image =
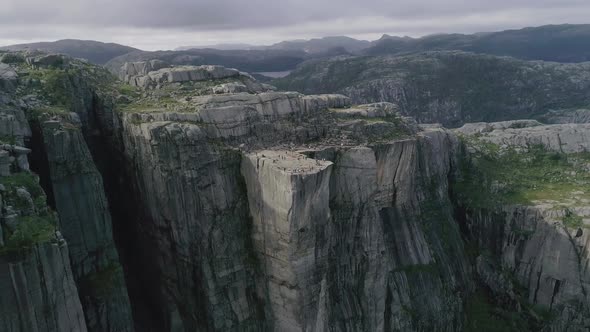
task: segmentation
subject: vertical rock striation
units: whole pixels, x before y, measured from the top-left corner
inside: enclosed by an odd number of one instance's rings
[[[269,323],[274,330],[287,331],[313,330],[324,323],[318,308],[322,286],[325,294],[328,247],[322,245],[327,242],[330,218],[329,199],[329,187],[332,162],[312,160],[303,155],[284,152],[262,151],[244,156],[242,171],[248,190],[249,206],[253,221],[251,237],[263,272],[264,278],[261,285],[265,290],[263,295],[267,302]]]
[[[69,243],[73,274],[80,290],[80,295],[89,331],[133,331],[133,324],[130,306],[122,270],[112,235],[112,223],[101,175],[96,168],[81,132],[78,117],[73,113],[61,120],[49,120],[42,123],[43,139],[49,164],[49,168],[56,208],[60,216],[60,228]]]
[[[68,256],[68,245],[64,242],[60,242],[37,244],[29,251],[16,257],[10,257],[6,255],[0,255],[0,294],[0,330],[8,332],[83,332],[87,331],[84,315],[70,266],[70,260]]]
[[[205,134],[198,125],[187,123],[155,122],[136,125],[130,121],[124,121],[124,140],[127,160],[133,160],[132,174],[141,206],[135,230],[145,251],[145,256],[138,257],[153,266],[151,282],[166,330],[219,330],[230,331],[259,330],[263,328],[263,321],[259,319],[261,314],[254,281],[255,264],[250,250],[248,206],[240,173],[240,154],[222,144],[208,143]]]

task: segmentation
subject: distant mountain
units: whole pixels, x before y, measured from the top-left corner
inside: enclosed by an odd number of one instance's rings
[[[226,50],[204,49],[192,49],[183,51],[157,51],[153,52],[141,51],[132,52],[115,58],[109,61],[106,66],[111,72],[116,73],[125,62],[143,61],[147,60],[158,59],[166,62],[172,65],[203,65],[207,64],[220,65],[237,69],[248,72],[276,72],[292,70],[299,64],[310,58],[303,51],[267,50]]]
[[[248,72],[280,72],[293,70],[299,64],[311,59],[325,58],[337,56],[357,54],[366,47],[370,46],[371,42],[358,40],[347,37],[326,37],[318,39],[287,41],[268,46],[256,46],[245,44],[225,44],[213,45],[208,48],[200,48],[182,47],[174,51],[157,51],[153,52],[141,51],[132,52],[112,59],[105,65],[113,72],[117,72],[125,62],[140,61],[158,59],[174,65],[194,65],[213,64],[236,68]]]
[[[590,106],[590,63],[561,63],[536,61],[526,61],[513,58],[454,51],[437,51],[400,56],[344,56],[321,60],[311,60],[301,65],[289,75],[270,83],[281,89],[309,94],[338,93],[350,96],[355,104],[361,104],[386,101],[398,104],[402,113],[411,116],[424,123],[438,122],[450,127],[459,126],[466,122],[493,121],[528,118],[546,119],[548,113],[559,110],[586,109]]]
[[[65,39],[52,42],[42,42],[5,46],[0,48],[0,50],[13,50],[11,51],[31,49],[32,50],[40,50],[48,52],[65,54],[73,57],[86,59],[90,62],[97,64],[104,64],[116,57],[131,52],[138,51],[138,49],[131,47],[113,43],[105,43],[96,41],[88,40]]]
[[[218,44],[202,46],[181,46],[174,49],[174,51],[184,51],[194,49],[206,49],[227,50],[247,50],[258,49],[262,47],[250,44],[238,43],[233,44],[231,43],[224,43],[222,44]]]
[[[447,50],[458,50],[496,55],[505,55],[527,60],[539,60],[563,62],[579,62],[590,61],[590,25],[551,25],[487,33],[480,33],[467,35],[463,34],[440,34],[427,36],[420,38],[402,38],[385,35],[379,40],[375,42],[373,46],[363,50],[362,54],[371,55],[406,54],[426,51]]]
[[[267,47],[267,49],[278,50],[301,50],[309,54],[316,54],[327,53],[334,49],[342,49],[347,52],[354,53],[358,52],[370,46],[371,46],[371,41],[359,40],[353,38],[342,36],[336,36],[334,37],[327,37],[308,40],[304,40],[284,41]]]
[[[357,53],[373,44],[369,41],[361,40],[343,36],[332,36],[307,40],[303,39],[297,40],[284,41],[274,44],[265,46],[246,44],[221,44],[206,46],[184,46],[176,48],[175,51],[192,50],[212,49],[221,50],[270,50],[293,51],[301,51],[310,54],[324,54],[333,53],[335,49],[345,53]]]

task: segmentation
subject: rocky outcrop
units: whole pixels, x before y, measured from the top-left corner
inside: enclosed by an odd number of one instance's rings
[[[31,137],[31,131],[24,113],[20,108],[8,107],[0,110],[0,139],[5,143],[12,143],[19,146],[24,146],[24,139]]]
[[[535,176],[536,168],[527,171],[507,170],[517,174],[492,180],[490,189],[483,172],[479,190],[490,193],[488,199],[493,202],[494,192],[512,186],[518,187],[508,189],[514,197],[530,192],[526,197],[531,197],[531,201],[526,204],[503,200],[500,204],[490,204],[486,207],[477,207],[465,201],[465,196],[457,201],[459,219],[464,223],[465,239],[478,253],[476,266],[480,283],[490,292],[497,303],[512,310],[530,315],[532,321],[538,321],[538,327],[550,331],[582,331],[588,326],[590,273],[587,267],[590,255],[588,251],[589,237],[587,229],[590,224],[590,207],[586,192],[589,166],[588,161],[581,152],[587,152],[589,147],[588,126],[584,124],[543,125],[533,121],[514,121],[510,122],[483,124],[469,124],[455,130],[463,135],[474,153],[492,162],[499,155],[520,151],[524,158],[541,158],[546,155],[561,161],[541,160],[532,163],[545,172],[538,182],[527,186],[519,177]],[[518,156],[513,154],[497,162]],[[462,191],[458,186],[452,190]],[[547,312],[551,318],[547,321]]]
[[[329,108],[348,106],[348,99],[341,96],[303,96],[298,93],[278,93],[242,94],[196,97],[186,101],[186,112],[149,110],[121,114],[122,146],[125,163],[131,163],[130,174],[139,206],[133,233],[139,234],[144,261],[153,267],[148,283],[156,290],[164,330],[299,330],[322,331],[333,325],[341,330],[453,330],[461,327],[463,301],[459,294],[470,290],[469,268],[463,254],[459,230],[453,219],[446,187],[457,139],[440,128],[419,135],[398,115],[370,122],[365,118],[338,120]],[[375,131],[374,141],[368,142],[367,131]],[[445,239],[435,235],[441,228],[445,230]],[[375,128],[376,123],[384,128],[380,135]]]
[[[555,124],[576,123],[590,123],[590,109],[577,109],[573,110],[570,109],[566,110],[561,110],[551,111],[546,114],[539,119],[545,123]]]
[[[130,82],[134,76],[146,76],[149,72],[158,70],[164,68],[169,67],[169,65],[163,61],[159,60],[149,60],[151,61],[133,62],[128,62],[124,64],[121,68],[119,72],[119,78],[126,82]]]
[[[294,123],[287,117],[303,118],[311,116],[317,116],[317,110],[326,109],[335,105],[346,105],[348,101],[347,97],[335,95],[304,96],[298,93],[286,92],[267,92],[254,95],[245,93],[228,95],[214,95],[198,96],[181,103],[185,110],[181,112],[162,112],[157,110],[150,112],[138,112],[127,116],[133,121],[145,122],[158,121],[191,122],[200,124],[198,131],[215,138],[225,138],[250,136],[254,134],[260,140],[276,140],[278,134],[283,140],[291,138],[289,132],[280,133],[281,128],[278,122],[282,121],[284,126],[293,127]],[[293,131],[303,139],[317,138],[318,132],[297,131]],[[319,122],[316,126],[322,126]],[[252,122],[258,124],[253,126]]]
[[[273,330],[288,331],[314,330],[329,323],[327,313],[322,311],[326,308],[327,285],[326,274],[321,272],[327,267],[328,252],[327,247],[317,245],[321,242],[327,240],[329,236],[327,232],[331,215],[329,210],[331,162],[308,159],[305,155],[278,151],[262,151],[244,157],[242,164],[242,172],[248,189],[249,207],[253,222],[251,235],[254,249],[259,260],[264,276],[262,287],[266,290],[262,295],[268,300],[268,314]]]
[[[0,62],[0,89],[3,90],[9,90],[7,91],[14,90],[16,87],[16,83],[18,76],[16,72],[10,65],[3,63]]]
[[[248,87],[245,85],[241,83],[224,83],[226,84],[221,84],[213,87],[212,90],[214,94],[224,94],[237,93],[248,92]]]
[[[339,116],[346,117],[356,117],[379,118],[384,118],[392,116],[399,116],[399,107],[392,103],[383,102],[381,103],[377,103],[362,105],[358,105],[353,107],[342,109],[335,110]]]
[[[152,61],[125,63],[119,73],[119,77],[132,86],[140,87],[145,89],[161,87],[166,84],[217,80],[230,79],[234,79],[240,81],[245,81],[246,85],[239,83],[235,83],[216,88],[215,93],[226,93],[243,92],[238,90],[240,85],[244,91],[250,91],[251,88],[258,88],[262,90],[262,85],[256,83],[254,78],[248,74],[234,69],[211,65],[197,66],[183,66],[171,67],[162,61],[156,60],[150,60]]]
[[[70,62],[70,58],[61,54],[46,54],[42,52],[36,51],[32,51],[26,58],[26,62],[34,68],[62,68]]]
[[[542,125],[536,121],[528,120],[523,121],[509,121],[489,124],[485,123],[468,124],[456,130],[457,132],[468,135],[477,134],[482,134],[481,139],[500,146],[519,147],[524,148],[539,145],[556,152],[569,153],[586,152],[590,151],[590,124],[576,124]]]
[[[459,233],[445,207],[444,183],[434,179],[443,179],[446,167],[431,167],[439,162],[450,165],[449,136],[441,131],[425,133],[417,138],[371,147],[334,147],[297,153],[285,151],[261,151],[245,156],[242,172],[246,180],[254,225],[252,236],[265,275],[267,298],[273,330],[300,331],[321,331],[333,326],[341,330],[370,330],[374,331],[436,329],[460,329],[461,300],[440,287],[443,283],[456,291],[468,291],[469,285],[458,280],[466,281],[469,274],[465,261],[460,258],[451,263],[448,254],[459,251]],[[426,215],[431,213],[446,216],[436,227],[450,227],[447,240],[435,239],[430,229],[432,220],[427,217],[420,220],[408,212],[413,208]],[[428,197],[422,196],[421,188],[424,177],[430,177],[436,190]],[[414,317],[421,317],[420,322],[414,321]],[[408,188],[416,188],[413,195]],[[440,155],[434,158],[433,151]]]
[[[94,163],[80,129],[80,119],[73,113],[59,119],[47,120],[42,125],[44,147],[47,155],[56,208],[60,216],[60,227],[64,236],[69,243],[73,274],[80,291],[80,297],[84,310],[89,331],[133,331],[133,323],[130,305],[122,270],[112,235],[112,222],[103,186],[102,178]]]

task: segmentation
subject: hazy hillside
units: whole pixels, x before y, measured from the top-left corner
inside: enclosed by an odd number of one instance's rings
[[[393,37],[386,35],[369,48],[363,52],[368,55],[378,55],[408,53],[437,50],[459,50],[490,54],[511,56],[523,59],[565,62],[577,62],[590,61],[590,25],[567,25],[552,25],[496,32],[467,35],[459,34],[445,34],[428,36],[416,39]]]
[[[139,51],[120,56],[109,61],[106,65],[111,71],[116,72],[126,62],[141,61],[155,59],[159,59],[171,64],[180,65],[178,64],[194,65],[213,64],[240,69],[240,70],[250,72],[269,72],[291,70],[307,59],[306,54],[302,51],[266,50],[225,50],[203,49],[193,49],[184,51],[161,51],[149,52]]]
[[[65,54],[77,58],[82,58],[96,64],[104,64],[113,58],[134,51],[138,51],[138,49],[123,45],[112,43],[105,43],[89,40],[64,39],[53,42],[43,42],[5,46],[0,48],[0,50],[11,50],[13,51],[31,49],[32,50],[40,50],[48,52]]]
[[[241,43],[229,44],[217,44],[206,46],[182,46],[175,49],[175,51],[180,51],[192,49],[243,50],[277,50],[302,51],[310,54],[325,53],[337,48],[343,49],[347,52],[357,52],[371,46],[373,42],[362,40],[358,40],[350,37],[342,36],[331,36],[320,38],[282,41],[271,45],[254,45]]]
[[[302,50],[309,54],[321,53],[325,53],[337,48],[341,48],[348,52],[358,52],[372,45],[371,42],[363,40],[358,40],[353,38],[342,36],[335,36],[333,37],[328,37],[305,40],[284,41],[270,46],[267,49],[284,50]]]
[[[274,85],[285,90],[294,90],[306,93],[340,93],[350,96],[356,104],[386,101],[397,103],[404,114],[413,116],[422,122],[440,122],[449,126],[457,126],[465,122],[486,121],[538,117],[551,110],[578,108],[584,108],[590,105],[590,63],[574,64],[562,64],[536,61],[530,62],[511,58],[452,51],[422,53],[398,57],[390,56],[337,57],[328,60],[307,62],[285,78],[273,81]]]

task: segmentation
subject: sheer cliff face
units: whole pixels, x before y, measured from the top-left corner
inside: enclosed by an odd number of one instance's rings
[[[394,114],[387,118],[352,116],[347,112],[327,109],[347,104],[342,96],[302,96],[298,94],[269,92],[255,95],[241,94],[191,98],[187,110],[193,105],[199,107],[194,111],[135,110],[121,115],[122,143],[141,206],[135,226],[146,252],[144,259],[154,268],[150,283],[158,293],[160,310],[169,329],[320,331],[324,330],[459,329],[462,321],[462,295],[470,290],[470,269],[464,255],[458,226],[454,223],[448,195],[448,180],[458,140],[450,133],[439,129],[417,134],[414,125]]]
[[[6,249],[0,248],[3,273],[3,301],[6,297],[7,309],[1,309],[8,317],[6,329],[10,331],[133,331],[131,310],[122,271],[112,236],[111,218],[101,176],[94,163],[88,148],[77,113],[81,114],[87,129],[92,119],[88,118],[96,100],[99,80],[107,76],[100,69],[62,56],[31,53],[8,53],[1,58],[13,72],[10,80],[11,88],[0,89],[0,127],[4,147],[11,154],[3,160],[2,182],[8,191],[1,195],[9,200],[2,210],[2,227],[7,229],[3,237],[7,239]],[[30,170],[27,155],[31,150],[24,148],[25,143],[33,150],[31,156],[33,170],[39,173],[48,199]]]
[[[122,269],[113,239],[111,218],[101,176],[94,163],[83,136],[77,115],[73,113],[61,119],[45,121],[42,125],[44,147],[46,152],[56,209],[60,216],[60,228],[64,236],[69,242],[73,273],[78,285],[87,321],[91,331],[129,331],[133,329],[130,304],[127,293]]]
[[[43,243],[32,248],[20,259],[9,259],[5,257],[0,257],[0,291],[2,295],[0,299],[0,329],[7,332],[26,331],[38,332],[45,331],[87,331],[84,316],[71,270],[68,249],[66,243]]]
[[[58,222],[55,214],[47,204],[47,198],[39,183],[39,179],[29,168],[28,156],[32,151],[23,145],[31,139],[31,130],[22,109],[7,103],[11,94],[15,90],[2,88],[0,83],[0,196],[0,330],[12,332],[21,331],[87,331],[84,315],[72,270],[68,244],[57,230]],[[17,86],[17,72],[13,71],[11,86]]]
[[[461,299],[456,293],[469,291],[468,271],[460,243],[458,230],[447,209],[446,178],[451,163],[450,152],[453,148],[451,138],[444,132],[434,131],[416,137],[375,146],[353,147],[330,147],[299,153],[283,151],[261,151],[246,155],[242,165],[254,224],[252,236],[263,269],[271,321],[274,329],[291,331],[335,329],[339,330],[446,329],[460,329]],[[436,239],[431,227],[448,229],[448,239]],[[435,220],[425,218],[419,221],[418,214],[437,213]],[[458,253],[453,262],[448,258]]]

